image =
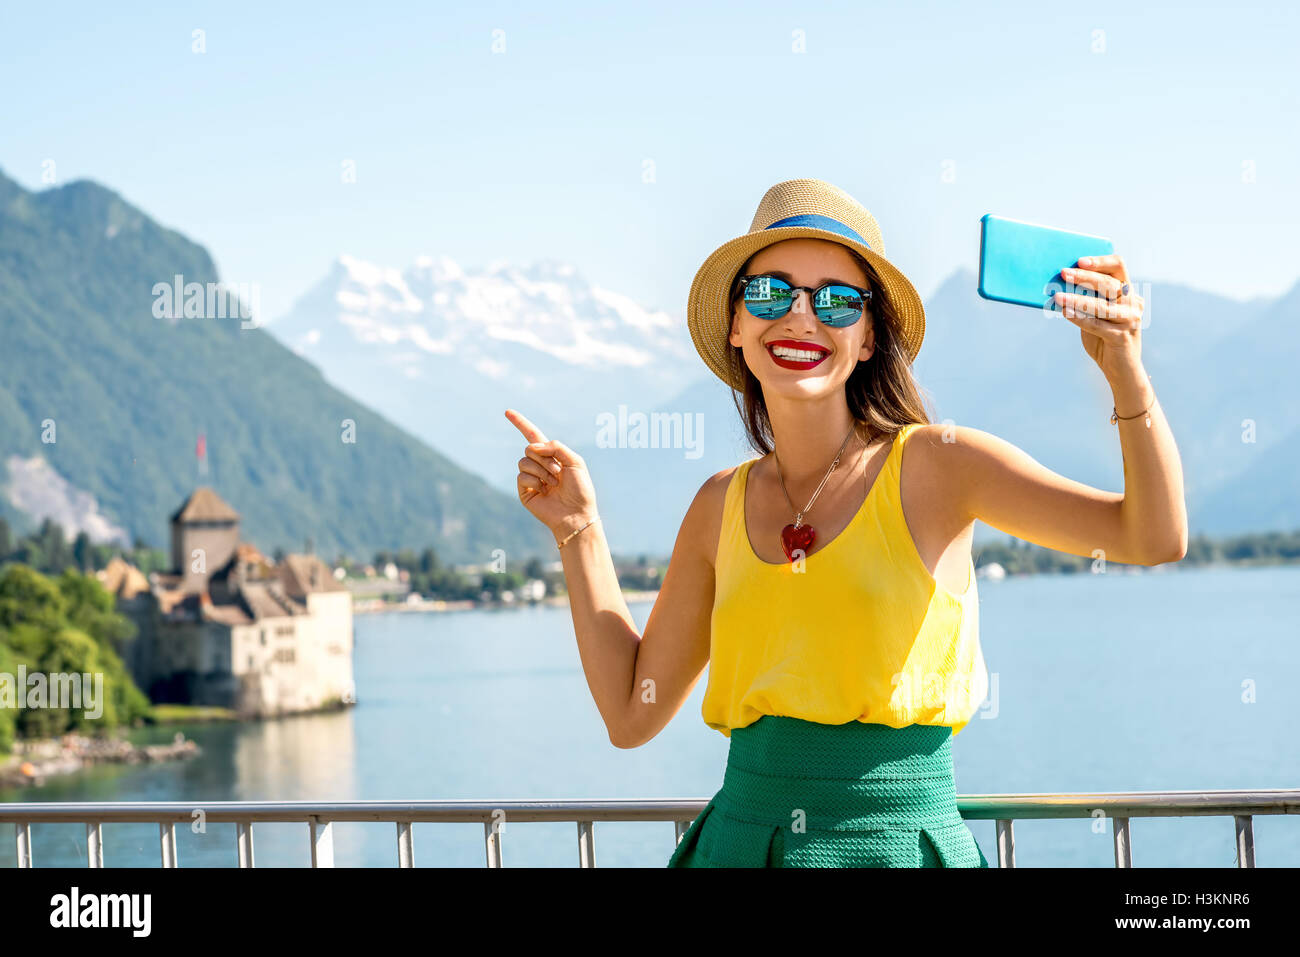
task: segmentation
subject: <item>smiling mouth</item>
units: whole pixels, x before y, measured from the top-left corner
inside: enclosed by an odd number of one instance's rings
[[[773,360],[779,367],[796,370],[806,370],[814,368],[830,354],[830,350],[812,343],[789,340],[779,340],[767,344],[766,347]]]

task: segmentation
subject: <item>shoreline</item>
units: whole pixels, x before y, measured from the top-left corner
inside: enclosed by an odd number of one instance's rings
[[[137,764],[179,760],[195,756],[201,752],[198,744],[177,731],[171,743],[137,746],[122,738],[97,738],[71,733],[59,737],[16,741],[12,754],[0,760],[0,788],[39,787],[52,777],[76,773],[92,765],[107,763]]]
[[[519,609],[538,606],[567,607],[569,603],[566,594],[545,597],[541,600],[485,603],[472,600],[434,600],[387,602],[377,598],[354,602],[353,615]],[[1245,570],[1299,565],[1300,561],[1241,560],[1226,562],[1168,563],[1152,566],[1130,565],[1112,562],[1105,574],[1126,575],[1163,574],[1201,570]],[[1003,581],[1037,577],[1077,577],[1094,573],[1085,569],[1007,573],[1001,574],[986,572],[994,563],[976,568],[976,580],[993,584]],[[657,600],[659,590],[625,590],[621,593],[628,604]]]
[[[511,610],[538,606],[569,607],[568,595],[559,595],[531,601],[485,603],[472,600],[458,600],[454,601],[440,600],[388,602],[377,600],[354,601],[353,616],[394,613],[429,613],[484,610]],[[642,591],[624,590],[622,594],[626,602],[632,603],[656,600],[659,591]]]

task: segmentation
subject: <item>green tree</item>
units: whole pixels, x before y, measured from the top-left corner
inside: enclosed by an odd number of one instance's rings
[[[84,573],[94,569],[93,545],[87,533],[83,530],[77,534],[72,547],[73,559],[77,568]]]
[[[500,600],[502,593],[507,590],[517,590],[523,586],[525,580],[519,573],[506,571],[502,573],[484,573],[482,577],[482,583],[480,591],[485,591],[489,593],[491,600]]]
[[[0,756],[12,752],[16,734],[17,709],[8,706],[8,702],[0,702]],[[19,660],[6,643],[6,631],[0,628],[0,674],[16,676]]]
[[[11,555],[12,559],[16,562],[34,569],[43,569],[47,567],[47,554],[42,550],[38,541],[30,537],[25,537],[19,541]]]
[[[132,722],[147,715],[149,701],[131,680],[118,651],[134,635],[134,627],[115,610],[114,598],[94,579],[70,569],[55,582],[26,565],[12,564],[0,569],[0,663],[6,673],[15,674],[18,666],[25,666],[29,672],[50,675],[91,675],[89,693],[102,686],[101,715],[86,714],[92,702],[83,697],[79,707],[51,707],[23,708],[0,719],[0,750],[12,743],[14,732],[27,736],[53,736],[73,729],[105,733],[121,722]]]
[[[117,612],[115,598],[93,577],[68,570],[58,580],[58,588],[66,603],[66,617],[71,625],[91,636],[100,644],[110,648],[119,656],[124,655],[127,647],[136,634],[137,629],[131,621]]]
[[[44,571],[56,574],[74,563],[72,552],[68,544],[61,526],[49,518],[43,520],[37,535],[38,542],[46,560]]]
[[[16,563],[0,570],[0,628],[13,629],[26,624],[50,630],[56,629],[64,622],[68,603],[57,586],[47,578],[30,567]]]

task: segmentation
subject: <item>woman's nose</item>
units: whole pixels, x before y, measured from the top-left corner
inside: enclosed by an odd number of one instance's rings
[[[808,319],[813,318],[814,314],[811,308],[810,295],[806,290],[799,290],[795,291],[791,307],[787,315],[792,317],[797,316],[801,319]]]

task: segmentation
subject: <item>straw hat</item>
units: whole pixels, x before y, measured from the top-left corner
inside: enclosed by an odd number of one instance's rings
[[[758,251],[777,242],[797,238],[815,238],[837,242],[857,252],[875,268],[879,291],[890,299],[899,321],[896,331],[909,358],[914,360],[924,339],[925,319],[922,300],[910,281],[886,258],[882,234],[874,217],[850,195],[830,184],[813,178],[783,181],[770,188],[761,200],[748,233],[725,242],[706,259],[693,280],[688,301],[688,325],[697,350],[711,371],[738,391],[744,384],[731,378],[726,361],[731,320],[730,299],[735,279],[744,263]]]

